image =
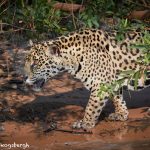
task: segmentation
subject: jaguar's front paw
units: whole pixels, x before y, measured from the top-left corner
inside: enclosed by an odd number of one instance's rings
[[[95,122],[85,122],[82,120],[74,122],[73,127],[72,125],[73,129],[82,129],[87,130],[93,128],[95,126]]]
[[[74,122],[72,126],[73,129],[81,129],[83,124],[83,120],[79,120],[79,121]]]
[[[128,118],[128,114],[127,113],[125,114],[115,113],[113,113],[109,115],[108,120],[113,121],[126,121]]]

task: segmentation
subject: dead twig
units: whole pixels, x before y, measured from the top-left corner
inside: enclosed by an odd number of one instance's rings
[[[2,7],[7,1],[8,0],[4,0],[0,3],[0,7]]]
[[[47,129],[42,132],[47,133],[53,131],[63,132],[67,133],[76,134],[92,134],[92,132],[90,131],[79,131],[71,130],[61,129],[57,128],[57,124],[53,123],[54,124],[50,124],[52,125]]]
[[[88,131],[89,132],[85,131],[80,131],[70,130],[60,129],[56,129],[50,130],[52,129],[48,129],[43,131],[45,132],[43,133],[47,133],[52,131],[56,131],[69,133],[74,134],[92,134],[92,132]]]
[[[24,30],[24,28],[20,28],[20,29],[11,30],[7,31],[1,31],[0,34],[5,34],[3,33],[7,34],[5,33],[17,32]]]
[[[27,31],[33,32],[37,32],[37,31],[32,29],[32,30],[27,28],[16,26],[12,24],[6,23],[4,23],[0,22],[0,26],[1,30],[0,28],[0,34],[5,34],[14,32]],[[12,27],[11,30],[5,31],[2,30],[3,26],[4,25],[11,26]],[[14,28],[16,29],[13,29]]]

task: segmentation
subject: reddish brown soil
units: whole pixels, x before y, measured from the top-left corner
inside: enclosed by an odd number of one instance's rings
[[[26,149],[35,150],[150,150],[150,113],[148,110],[148,106],[150,106],[150,93],[149,95],[150,87],[140,92],[131,92],[125,91],[124,94],[125,99],[129,108],[130,115],[129,116],[129,120],[125,122],[110,122],[105,119],[109,113],[113,111],[111,100],[105,108],[96,127],[92,130],[92,134],[88,133],[76,133],[81,131],[72,132],[71,126],[74,121],[83,117],[84,113],[84,108],[88,100],[89,95],[88,91],[85,90],[80,82],[74,79],[69,74],[64,74],[48,82],[40,93],[34,93],[24,87],[24,85],[18,82],[22,79],[20,75],[14,76],[14,74],[7,74],[8,69],[6,69],[2,66],[2,70],[0,80],[0,143],[4,144],[19,143],[23,144],[28,143],[30,147]],[[62,131],[56,131],[56,130],[45,133],[43,131],[53,124],[57,124],[57,129]],[[0,61],[6,63],[1,54]],[[0,149],[4,149],[1,146]]]

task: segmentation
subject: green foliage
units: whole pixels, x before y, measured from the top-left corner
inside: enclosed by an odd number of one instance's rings
[[[120,19],[119,23],[114,27],[117,32],[116,39],[119,43],[120,41],[124,40],[125,36],[124,38],[125,33],[129,32],[130,31],[134,31],[138,29],[142,31],[143,31],[146,26],[146,24],[142,23],[144,22],[138,21],[136,19],[136,23],[130,23],[132,22],[127,19]]]
[[[117,30],[116,28],[117,32],[116,39],[118,41],[122,41],[125,37],[124,38],[124,33],[125,33],[130,30],[128,29],[131,29],[131,25],[129,21],[126,19],[121,19],[119,24],[117,26]]]
[[[138,84],[138,80],[141,79],[145,80],[146,78],[146,71],[143,67],[143,69],[137,71],[135,70],[131,70],[123,71],[120,73],[120,77],[121,76],[123,81],[125,82],[126,79],[127,81],[126,80],[127,84],[128,85],[132,79],[133,81],[134,79],[134,89],[137,90]],[[117,82],[118,84],[118,81]]]
[[[124,71],[120,73],[120,79],[117,80],[110,83],[104,83],[100,84],[100,86],[99,90],[98,95],[100,98],[100,99],[104,99],[105,97],[106,92],[109,96],[109,98],[110,98],[114,97],[116,93],[117,93],[119,89],[121,89],[125,82],[130,83],[130,79],[131,80],[136,77],[137,79],[137,81],[138,81],[141,72],[139,72],[141,71],[137,72],[133,70],[127,70],[129,71]],[[137,88],[137,83],[139,82],[136,82],[135,83]]]
[[[123,78],[121,79],[120,79],[111,83],[107,83],[103,84],[105,83],[100,84],[100,87],[98,93],[98,95],[101,101],[102,100],[106,97],[106,95],[110,96],[108,97],[111,98],[115,95],[119,88],[120,89],[121,88],[124,82],[124,80],[127,78]]]
[[[30,5],[26,4],[23,0],[19,1],[10,2],[7,7],[7,11],[3,12],[3,13],[0,17],[0,18],[2,21],[19,27],[20,26],[23,30],[24,28],[26,32],[27,35],[30,35],[30,33],[34,35],[35,35],[35,30],[37,34],[53,32],[59,33],[59,34],[63,33],[64,29],[64,28],[61,27],[60,22],[61,18],[61,14],[62,14],[60,10],[56,10],[52,7],[55,2],[53,1],[50,2],[52,3],[48,3],[47,0],[43,0],[37,1],[39,0],[34,0],[32,4]],[[26,30],[26,29],[30,29],[28,30]]]
[[[139,63],[145,66],[149,66],[150,64],[150,33],[148,31],[144,31],[143,35],[144,33],[143,42],[142,43],[138,43],[131,46],[133,48],[137,48],[141,50],[143,55],[144,56],[140,57],[138,61],[136,62]]]
[[[127,15],[130,10],[136,7],[136,3],[127,0],[123,1],[113,0],[96,0],[92,1],[86,0],[88,1],[78,0],[62,0],[58,2],[83,4],[85,8],[85,10],[81,12],[67,12],[60,10],[56,10],[53,8],[53,4],[58,1],[52,0],[49,3],[48,0],[34,0],[30,1],[20,0],[11,0],[7,1],[3,0],[0,4],[0,18],[0,22],[8,24],[12,25],[11,26],[7,26],[6,31],[10,30],[16,29],[16,27],[21,28],[25,36],[26,35],[35,37],[36,35],[49,34],[52,32],[59,34],[64,34],[70,31],[85,27],[94,28],[99,28],[99,22],[105,18],[109,17],[111,18],[118,17],[122,18]],[[122,22],[118,28],[119,32],[118,36],[118,40],[119,40],[123,39],[122,34],[123,30],[129,28],[129,22],[126,20],[122,20]]]
[[[118,90],[122,88],[125,82],[127,82],[128,85],[132,79],[133,80],[136,82],[134,82],[134,86],[135,90],[137,89],[138,85],[138,80],[142,78],[146,79],[146,70],[141,69],[143,70],[133,71],[135,70],[130,70],[121,72],[120,77],[121,75],[121,79],[114,81],[111,83],[104,83],[100,84],[100,86],[99,90],[98,95],[101,100],[105,98],[106,96],[106,92],[107,94],[109,97],[109,98],[113,98],[116,94],[118,91]]]
[[[98,18],[95,14],[94,17],[91,12],[90,14],[91,9],[90,11],[80,14],[80,20],[81,18],[84,23],[84,26],[87,27],[92,28],[93,27],[97,27],[98,28],[99,27]]]
[[[129,70],[120,72],[120,75],[121,79],[120,79],[108,84],[108,83],[103,84],[105,83],[100,84],[100,86],[99,90],[98,95],[100,98],[100,99],[104,99],[105,97],[105,95],[107,92],[110,98],[114,96],[118,90],[119,89],[122,87],[125,82],[127,82],[129,84],[131,80],[134,80],[134,86],[135,90],[137,89],[138,85],[138,80],[141,79],[143,80],[143,82],[146,80],[147,76],[147,69],[150,65],[150,33],[148,31],[144,31],[143,35],[144,34],[142,43],[138,43],[131,46],[131,48],[137,48],[142,51],[142,57],[140,57],[136,62],[143,66],[142,67],[140,70]],[[123,29],[120,33],[123,34],[125,33]],[[124,22],[125,28],[127,23],[127,22],[128,21]],[[126,27],[125,29],[127,29]]]
[[[100,17],[102,17],[107,14],[112,14],[112,10],[114,9],[115,5],[113,1],[114,0],[96,0],[92,1],[89,1],[87,5],[86,6],[86,10],[83,12],[79,14],[79,18],[83,23],[85,27],[93,28],[92,27],[98,28],[99,26]]]
[[[144,24],[142,23],[136,24],[136,27],[135,25],[130,23],[127,19],[122,19],[118,27],[117,28],[117,33],[118,31],[116,38],[118,41],[122,41],[124,38],[124,34],[130,30],[135,30],[139,28],[143,31],[144,37],[143,35],[142,42],[140,43],[133,44],[129,47],[132,48],[139,49],[142,53],[142,55],[137,61],[138,64],[143,66],[141,70],[136,71],[132,70],[130,71],[120,73],[126,75],[124,77],[128,78],[129,83],[132,78],[135,82],[134,83],[134,88],[137,89],[138,81],[139,79],[143,77],[144,80],[146,80],[147,69],[150,64],[150,32],[145,30],[144,29]]]
[[[142,69],[136,72],[135,73],[135,77],[134,75],[135,81],[136,84],[137,82],[137,80],[143,76],[144,76],[144,80],[146,80],[147,70],[150,65],[150,33],[148,31],[144,31],[143,35],[144,33],[143,41],[142,43],[138,43],[131,46],[134,48],[137,48],[142,51],[142,56],[137,60],[137,64],[138,63],[143,66],[144,66]],[[137,88],[137,85],[135,85],[135,88]]]

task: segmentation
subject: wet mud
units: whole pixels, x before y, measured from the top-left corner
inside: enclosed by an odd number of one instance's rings
[[[150,88],[147,88],[139,92],[124,91],[124,98],[126,101],[130,112],[128,121],[123,122],[115,121],[113,122],[107,121],[107,117],[114,109],[110,99],[102,113],[96,126],[91,132],[87,132],[75,130],[72,130],[71,126],[73,122],[82,118],[84,114],[84,110],[89,98],[89,92],[83,87],[82,83],[66,73],[58,76],[47,83],[41,92],[35,93],[25,87],[22,79],[22,75],[16,72],[16,66],[14,68],[13,64],[19,64],[17,67],[20,67],[22,57],[19,55],[15,56],[16,61],[12,60],[12,57],[7,57],[5,52],[0,55],[0,63],[1,61],[0,70],[0,142],[1,146],[0,149],[8,149],[8,147],[2,147],[2,144],[13,144],[11,143],[24,144],[26,143],[30,146],[25,149],[34,150],[149,150],[150,148],[150,93]],[[17,49],[17,53],[22,54],[23,49]],[[10,61],[7,64],[7,58]],[[22,149],[20,148],[11,148],[14,149]],[[17,69],[17,71],[21,71],[21,69]]]

